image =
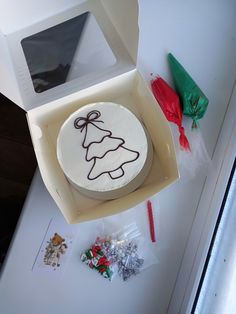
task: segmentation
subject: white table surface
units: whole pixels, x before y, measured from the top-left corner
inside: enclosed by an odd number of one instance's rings
[[[79,313],[84,314],[97,313],[138,314],[167,313],[191,229],[198,207],[205,180],[205,174],[200,173],[188,182],[181,180],[159,193],[155,198],[155,208],[157,216],[157,235],[158,241],[155,248],[159,262],[125,284],[117,280],[110,283],[83,267],[79,260],[79,254],[98,227],[99,221],[90,222],[77,225],[78,235],[74,244],[72,253],[62,277],[53,279],[30,271],[50,218],[61,215],[45,188],[38,174],[36,175],[21,217],[0,281],[0,314],[31,314],[43,313],[72,314]],[[138,66],[147,79],[150,72],[156,72],[168,80],[170,76],[166,60],[166,53],[170,51],[182,62],[202,88],[210,100],[208,112],[200,124],[208,151],[211,156],[214,152],[236,76],[235,1],[231,0],[203,1],[170,1],[140,0],[140,41]],[[126,212],[123,217],[127,216],[127,220],[136,219],[145,230],[147,223],[143,204],[137,208]],[[179,308],[172,305],[170,313],[177,314]],[[119,216],[113,219],[120,220]],[[184,293],[185,287],[181,287]]]
[[[87,223],[72,225],[71,229],[77,234],[70,257],[62,274],[58,275],[31,271],[32,267],[49,223],[51,219],[60,218],[61,214],[45,188],[40,176],[37,171],[31,187],[15,236],[0,282],[0,313],[7,314],[22,313],[26,314],[47,313],[124,313],[144,313],[148,308],[148,313],[155,313],[156,305],[155,299],[156,293],[160,288],[159,281],[164,281],[167,274],[163,273],[158,274],[157,280],[153,281],[153,271],[157,271],[158,265],[153,266],[126,283],[117,278],[110,282],[90,269],[80,261],[80,255],[96,237],[101,227],[102,219]],[[127,224],[135,219],[149,239],[148,222],[145,205],[141,204],[135,210],[131,210],[115,218],[106,218],[106,224],[113,221],[121,225],[124,220]],[[158,247],[154,244],[154,249],[158,256]]]

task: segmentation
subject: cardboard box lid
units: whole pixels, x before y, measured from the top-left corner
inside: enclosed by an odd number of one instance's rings
[[[27,111],[33,108],[56,99],[60,98],[133,69],[136,65],[138,42],[138,4],[137,0],[100,0],[96,1],[90,0],[72,0],[68,2],[56,0],[51,1],[41,0],[40,5],[34,0],[3,0],[0,4],[0,69],[1,73],[0,80],[0,92]],[[115,56],[115,63],[89,74],[75,78],[70,81],[50,89],[45,92],[38,94],[35,92],[29,69],[21,43],[22,39],[64,22],[87,11],[91,12],[94,16],[101,30],[108,45]]]

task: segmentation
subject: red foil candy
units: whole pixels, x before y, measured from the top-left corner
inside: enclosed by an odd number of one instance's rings
[[[157,77],[151,81],[151,85],[152,91],[156,99],[160,106],[168,121],[175,123],[178,127],[180,134],[179,140],[181,148],[186,151],[191,151],[189,143],[187,138],[185,134],[184,128],[182,125],[182,111],[181,109],[179,97],[173,89],[160,77]]]

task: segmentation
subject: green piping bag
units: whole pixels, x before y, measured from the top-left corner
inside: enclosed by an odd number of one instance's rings
[[[197,128],[198,124],[198,120],[202,118],[206,112],[209,101],[202,91],[182,66],[175,58],[170,52],[168,55],[168,60],[171,71],[173,77],[176,90],[180,97],[183,109],[183,114],[192,118],[193,119],[192,128]]]

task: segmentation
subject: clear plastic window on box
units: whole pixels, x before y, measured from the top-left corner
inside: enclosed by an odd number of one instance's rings
[[[89,11],[85,13],[25,38],[21,40],[21,44],[30,74],[35,92],[42,93],[52,88],[73,80],[77,78],[82,77],[87,74],[99,71],[116,63],[116,59],[105,38],[94,16]]]

